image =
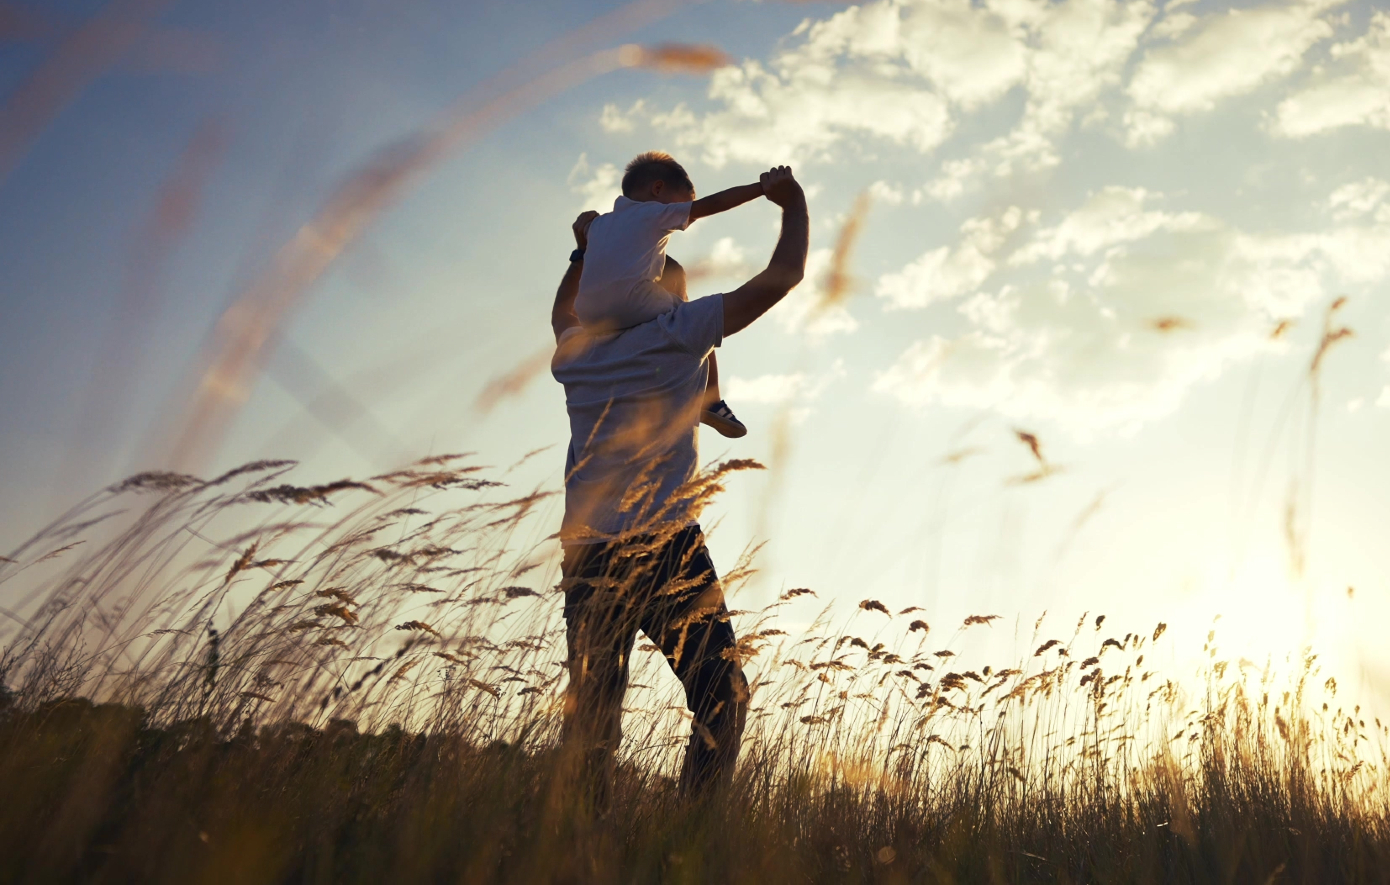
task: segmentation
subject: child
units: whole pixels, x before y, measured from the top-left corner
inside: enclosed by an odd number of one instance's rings
[[[668,153],[652,151],[637,156],[627,165],[622,182],[622,194],[615,202],[612,212],[595,217],[590,224],[582,274],[573,309],[583,325],[593,331],[615,331],[644,323],[674,308],[678,298],[658,283],[666,263],[665,248],[672,232],[686,229],[692,221],[731,209],[764,195],[761,183],[734,187],[698,200],[686,171]],[[719,395],[717,363],[711,353],[709,379],[701,421],[728,438],[743,437],[747,431]]]

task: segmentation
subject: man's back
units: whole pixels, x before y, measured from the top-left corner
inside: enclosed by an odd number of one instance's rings
[[[678,304],[668,312],[618,333],[598,334],[581,329],[574,307],[582,273],[588,213],[575,220],[577,252],[561,282],[550,317],[558,345],[551,372],[565,387],[572,433],[568,461],[562,567],[568,672],[562,742],[564,764],[597,808],[605,808],[615,755],[622,743],[622,706],[636,631],[647,634],[683,685],[692,722],[679,784],[688,796],[732,782],[750,695],[739,662],[736,637],[715,566],[693,512],[690,485],[698,466],[696,415],[704,395],[713,347],[764,314],[803,279],[810,227],[803,192],[785,166],[761,176],[758,191],[782,209],[782,229],[767,268],[733,292]]]
[[[553,375],[565,388],[572,438],[566,464],[566,511],[561,536],[570,541],[610,537],[641,528],[644,523],[674,518],[690,521],[694,515],[680,512],[674,492],[694,476],[698,466],[698,419],[708,377],[707,355],[723,341],[723,296],[714,295],[683,304],[655,319],[621,332],[595,335],[573,327],[561,337],[552,365]]]

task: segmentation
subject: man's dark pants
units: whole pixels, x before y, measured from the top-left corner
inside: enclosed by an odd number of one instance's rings
[[[583,775],[601,803],[606,803],[615,752],[621,741],[622,702],[628,683],[630,655],[638,628],[658,647],[685,688],[687,705],[694,719],[680,779],[681,790],[689,795],[731,779],[744,726],[749,692],[735,653],[735,638],[716,573],[699,526],[688,526],[667,540],[644,537],[606,544],[577,545],[566,548],[562,570],[566,580],[565,609],[570,684],[565,706],[564,745],[577,756]]]

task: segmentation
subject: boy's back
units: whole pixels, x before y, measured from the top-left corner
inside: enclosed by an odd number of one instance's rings
[[[664,267],[666,246],[671,233],[688,227],[691,202],[638,201],[619,195],[612,212],[596,217],[590,225],[583,272],[575,305],[576,314],[586,327],[599,330],[627,328],[647,321],[669,310],[675,304],[670,294],[655,284]]]

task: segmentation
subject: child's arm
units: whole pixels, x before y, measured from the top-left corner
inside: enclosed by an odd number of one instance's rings
[[[552,310],[552,329],[558,341],[563,332],[569,328],[580,324],[574,310],[574,302],[578,292],[583,263],[582,255],[579,260],[571,262],[558,288]],[[581,251],[586,248],[589,225],[599,213],[593,210],[580,214],[572,226],[577,245]]]
[[[723,212],[764,196],[762,183],[753,184],[733,187],[693,201],[690,208],[689,221],[693,222],[698,219]]]

